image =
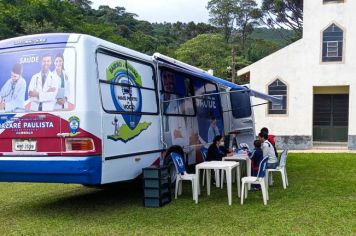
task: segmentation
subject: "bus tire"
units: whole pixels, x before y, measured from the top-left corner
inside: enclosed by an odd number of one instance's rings
[[[172,159],[171,158],[170,154],[173,152],[174,152],[182,156],[183,159],[184,155],[184,152],[182,147],[178,145],[173,145],[167,149],[166,154],[164,160],[164,165],[168,167],[170,174],[171,179],[171,183],[174,184],[176,179],[176,169]]]

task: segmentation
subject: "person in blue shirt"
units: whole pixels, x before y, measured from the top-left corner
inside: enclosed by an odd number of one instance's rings
[[[253,176],[257,176],[259,170],[259,166],[263,158],[262,142],[259,140],[255,140],[254,143],[254,150],[248,154],[252,162],[251,169],[251,175]],[[260,190],[260,185],[252,185],[253,189],[251,190]]]
[[[218,135],[220,135],[220,134],[219,130],[217,126],[217,122],[215,117],[211,117],[210,121],[210,125],[208,131],[208,143],[209,143],[213,142],[214,138]]]
[[[18,63],[16,63],[13,67],[11,73],[11,78],[7,80],[5,84],[3,86],[0,91],[0,112],[7,112],[24,111],[24,105],[26,89],[26,82],[24,78],[22,76],[22,65]]]
[[[207,161],[213,161],[213,160],[217,161],[221,161],[223,157],[230,156],[233,154],[228,150],[224,148],[224,140],[223,136],[219,135],[216,135],[214,139],[212,144],[209,146],[208,151],[207,157]]]
[[[263,159],[263,151],[261,147],[262,147],[262,142],[259,140],[255,140],[254,143],[254,149],[250,154],[249,152],[249,156],[252,162],[252,167],[251,165],[252,171],[252,176],[257,176],[257,175],[259,168],[260,163]]]

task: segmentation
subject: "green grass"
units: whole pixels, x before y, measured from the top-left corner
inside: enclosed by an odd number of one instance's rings
[[[269,188],[270,194],[270,200],[267,206],[263,205],[261,192],[250,193],[244,205],[240,205],[235,187],[232,207],[228,206],[226,191],[213,187],[211,196],[207,197],[204,189],[197,205],[193,202],[189,183],[184,183],[183,195],[164,207],[155,209],[142,207],[142,197],[141,184],[122,184],[109,189],[98,189],[88,188],[76,185],[54,184],[24,184],[4,183],[0,184],[0,235],[168,235],[311,235],[356,235],[356,154],[298,154],[290,153],[288,159],[287,167],[290,186],[286,191],[281,187],[280,176],[275,175],[275,185]]]

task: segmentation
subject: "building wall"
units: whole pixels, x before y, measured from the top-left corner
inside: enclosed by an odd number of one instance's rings
[[[355,25],[356,21],[356,1],[350,0],[345,0],[345,3],[333,3],[323,4],[321,0],[314,0],[310,1],[304,1],[304,20],[303,37],[302,39],[238,72],[238,74],[243,74],[250,71],[250,84],[251,88],[268,94],[268,85],[278,78],[288,85],[288,102],[286,115],[267,115],[267,105],[255,107],[256,131],[262,127],[267,126],[273,134],[278,135],[277,139],[282,146],[299,149],[310,149],[312,145],[313,119],[313,87],[318,86],[349,86],[349,147],[356,150],[356,29]],[[344,30],[344,58],[343,62],[325,63],[321,63],[321,53],[322,31],[328,27],[331,23],[335,23]],[[263,102],[262,100],[254,99],[254,104]]]

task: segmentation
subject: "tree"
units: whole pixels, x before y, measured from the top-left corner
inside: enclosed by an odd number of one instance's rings
[[[221,77],[227,77],[227,73],[226,69],[230,62],[230,47],[224,40],[223,36],[219,34],[202,34],[186,42],[179,47],[176,51],[175,55],[177,59],[187,63],[205,70],[212,69],[214,70],[214,74]]]
[[[228,68],[231,64],[232,58],[230,53],[231,51],[231,46],[225,42],[223,35],[219,34],[202,34],[188,41],[183,44],[176,50],[175,55],[177,59],[187,63],[205,70],[213,69],[216,76],[227,79],[231,79],[231,71],[228,70]],[[236,65],[245,66],[249,63],[241,57],[236,57]]]
[[[268,40],[259,39],[257,40],[253,40],[249,46],[247,52],[247,59],[252,62],[255,62],[263,58],[280,49],[280,45],[275,42]]]
[[[257,3],[253,0],[238,0],[237,3],[236,7],[234,12],[236,20],[236,25],[241,35],[241,47],[243,52],[245,49],[245,45],[247,38],[252,32],[255,26],[258,25],[258,21],[261,17],[261,13],[257,6]]]
[[[214,25],[223,29],[224,36],[225,42],[229,42],[233,28],[235,17],[234,11],[235,7],[235,0],[210,0],[208,3],[207,8],[211,17],[209,21]]]
[[[263,0],[261,8],[264,16],[263,21],[266,25],[272,28],[287,28],[291,29],[295,31],[297,35],[297,37],[301,37],[302,33],[303,21],[303,0]]]
[[[92,1],[88,0],[71,0],[68,2],[70,2],[76,5],[80,8],[85,11],[87,11],[91,10]]]

